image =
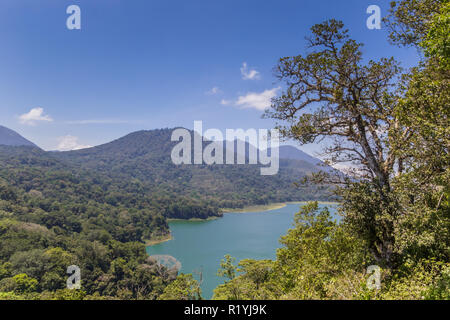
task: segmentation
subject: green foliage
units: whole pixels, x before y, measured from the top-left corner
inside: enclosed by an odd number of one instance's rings
[[[277,298],[300,299],[449,299],[448,262],[450,258],[450,184],[449,61],[448,39],[449,0],[404,0],[392,2],[391,15],[384,20],[391,30],[390,39],[400,45],[413,45],[425,51],[425,59],[407,73],[400,75],[393,60],[382,59],[379,63],[362,64],[362,45],[350,40],[341,22],[330,20],[313,27],[309,45],[317,49],[306,56],[289,57],[281,59],[277,69],[279,78],[287,82],[287,91],[273,101],[273,109],[265,114],[288,124],[281,127],[285,136],[296,139],[302,144],[332,136],[336,141],[334,145],[326,148],[332,162],[348,161],[359,167],[353,171],[354,178],[334,179],[316,173],[310,181],[331,181],[339,185],[335,192],[341,196],[342,223],[336,224],[328,220],[325,212],[317,214],[313,204],[304,208],[304,214],[296,218],[296,227],[281,239],[285,247],[279,250],[271,278],[262,286]],[[365,283],[364,267],[369,264],[376,264],[382,267],[382,288],[378,291],[370,290]],[[222,297],[227,297],[227,288],[238,287],[244,276],[239,276],[218,289]],[[381,74],[384,81],[376,82]]]
[[[449,261],[450,231],[450,208],[449,204],[450,188],[450,158],[449,154],[450,138],[450,109],[447,104],[450,99],[449,52],[448,48],[449,0],[435,1],[431,5],[426,1],[403,1],[422,14],[417,18],[423,21],[421,38],[413,44],[425,50],[426,59],[405,76],[401,88],[403,97],[399,100],[397,112],[402,124],[407,127],[410,140],[408,144],[403,145],[399,153],[402,158],[404,171],[393,179],[397,200],[401,207],[396,228],[397,250],[408,260],[419,261],[434,258],[440,261]]]
[[[356,179],[339,179],[336,191],[342,202],[341,208],[342,222],[333,221],[327,209],[319,211],[317,203],[309,203],[296,214],[293,228],[283,237],[275,261],[241,260],[236,267],[234,258],[226,255],[217,274],[228,279],[213,292],[216,299],[450,299],[450,202],[449,43],[449,0],[403,0],[392,2],[391,15],[385,20],[391,31],[390,40],[399,45],[413,45],[425,51],[425,56],[418,66],[402,75],[398,64],[391,57],[365,63],[361,44],[351,39],[342,22],[333,19],[312,27],[308,45],[314,50],[308,54],[282,58],[277,67],[278,78],[286,82],[286,89],[266,115],[285,123],[279,127],[284,135],[304,144],[331,137],[336,142],[325,150],[332,162],[351,162],[357,165]],[[176,166],[169,160],[173,144],[170,140],[171,129],[138,132],[108,144],[90,149],[64,153],[49,153],[33,147],[0,147],[0,299],[47,299],[70,300],[93,299],[202,299],[199,283],[193,277],[165,268],[146,255],[144,240],[168,235],[167,218],[204,218],[221,215],[220,209],[294,200],[329,199],[329,184],[293,188],[294,182],[311,174],[328,183],[337,182],[317,173],[317,168],[302,162],[282,160],[279,175],[261,178],[258,166]],[[381,290],[369,290],[365,270],[370,263],[383,266]],[[74,264],[81,267],[82,290],[65,289],[66,267]]]
[[[30,293],[36,291],[38,286],[38,281],[35,279],[30,277],[26,274],[22,273],[15,276],[13,278],[16,284],[16,292],[24,294],[25,293]]]
[[[28,291],[27,298],[34,299],[118,299],[157,299],[163,292],[165,287],[175,279],[177,272],[160,267],[156,261],[147,258],[144,244],[146,240],[168,236],[167,218],[207,218],[211,216],[221,216],[220,208],[242,207],[249,204],[264,204],[292,200],[301,200],[311,196],[317,188],[298,190],[292,186],[296,175],[300,176],[315,169],[313,165],[291,161],[285,161],[281,176],[272,178],[260,176],[258,167],[250,166],[176,166],[172,164],[170,156],[173,145],[170,138],[171,129],[138,132],[108,144],[87,150],[63,153],[46,152],[34,147],[22,147],[0,146],[0,274],[0,291],[9,292],[17,290],[17,284],[12,278],[18,274],[26,274],[38,282],[33,290],[33,297]],[[66,291],[67,268],[70,264],[81,267],[83,296]],[[316,197],[326,198],[326,188],[321,187]]]
[[[144,244],[135,242],[122,243],[118,241],[109,240],[105,243],[87,240],[83,234],[62,235],[38,225],[3,218],[0,222],[0,240],[2,244],[0,248],[0,292],[13,292],[26,295],[26,299],[82,299],[83,295],[65,292],[67,276],[66,271],[68,266],[75,264],[81,268],[82,282],[82,291],[88,296],[115,298],[142,299],[156,299],[163,291],[164,287],[174,279],[175,275],[159,265],[153,260],[147,258]]]
[[[236,276],[237,268],[234,264],[236,259],[232,257],[229,255],[225,255],[225,259],[221,261],[220,268],[217,273],[217,276],[222,277],[224,277],[230,280],[234,279]]]
[[[300,299],[318,299],[326,298],[333,294],[328,289],[332,283],[345,276],[347,271],[354,270],[360,273],[366,264],[364,253],[364,248],[358,240],[345,225],[341,225],[332,220],[327,209],[319,211],[317,203],[309,203],[296,215],[294,228],[288,231],[287,235],[281,238],[281,243],[285,246],[278,250],[275,269],[279,276],[278,281],[280,294],[285,297]]]
[[[448,0],[401,0],[399,1],[392,1],[391,4],[390,14],[384,21],[390,29],[390,33],[389,38],[393,43],[401,45],[418,45],[427,37],[432,19],[434,15],[439,13],[441,8],[444,3],[448,2]]]
[[[266,289],[266,283],[270,278],[273,266],[273,262],[269,260],[256,261],[254,260],[246,259],[239,262],[238,267],[228,263],[235,260],[227,255],[224,261],[227,261],[226,265],[222,264],[222,269],[220,269],[218,274],[222,274],[224,267],[228,270],[232,269],[235,275],[240,274],[231,278],[223,284],[214,289],[214,294],[213,299],[218,300],[246,300],[269,299],[272,293]]]
[[[287,234],[281,238],[282,248],[277,251],[277,261],[261,260],[263,261],[244,260],[239,263],[239,275],[214,290],[214,299],[316,299],[339,298],[351,298],[357,291],[363,278],[364,255],[359,241],[348,232],[345,227],[332,220],[327,209],[319,211],[317,203],[309,203],[296,214],[294,228],[290,229]],[[355,292],[348,291],[352,285]]]
[[[365,181],[363,182],[349,183],[346,187],[338,189],[343,198],[341,210],[344,217],[345,223],[365,246],[371,254],[372,262],[384,268],[394,268],[399,262],[399,256],[395,249],[396,241],[394,233],[398,220],[399,205],[396,196],[391,192],[380,192],[376,185],[370,182]]]
[[[287,235],[281,238],[281,243],[285,246],[277,251],[277,261],[264,261],[244,260],[239,263],[239,276],[216,288],[214,298],[221,299],[318,299],[327,297],[330,293],[327,286],[332,287],[331,284],[342,275],[343,271],[351,267],[361,267],[363,258],[357,255],[358,241],[349,235],[335,222],[331,220],[328,210],[318,211],[318,203],[311,203],[301,208],[300,212],[296,215],[294,228],[289,230]]]
[[[42,298],[46,300],[83,300],[87,293],[81,290],[80,290],[59,289],[47,295],[44,293]]]
[[[395,270],[382,269],[381,280],[381,290],[369,289],[367,285],[368,277],[365,270],[371,262],[369,251],[345,221],[338,223],[330,219],[328,210],[319,211],[316,203],[309,203],[296,214],[294,227],[281,239],[283,247],[277,251],[277,259],[273,261],[242,260],[236,270],[239,274],[215,289],[213,299],[224,300],[235,300],[246,299],[250,300],[267,299],[298,300],[315,299],[449,299],[450,291],[449,272],[450,264],[435,259],[405,262]],[[223,261],[232,261],[229,256]]]
[[[180,274],[176,279],[165,288],[163,294],[159,298],[159,300],[201,300],[201,291],[200,286],[197,280],[195,280],[191,274]]]
[[[415,265],[404,265],[401,272],[396,273],[381,292],[374,296],[375,299],[390,300],[396,299],[407,300],[446,300],[450,299],[450,291],[449,272],[450,264],[432,260],[423,260]]]
[[[0,265],[0,280],[4,278],[9,277],[12,273],[11,263],[10,262],[6,262]]]
[[[443,67],[448,70],[450,67],[450,2],[445,1],[439,13],[434,16],[429,28],[428,32],[424,40],[421,44],[425,51],[428,57],[438,57]]]
[[[13,292],[0,292],[0,300],[26,300],[25,296],[20,295],[16,294]]]
[[[120,184],[121,188],[114,191],[108,199],[109,203],[120,204],[128,197],[139,195],[151,195],[151,200],[146,200],[146,205],[154,206],[170,218],[206,218],[212,216],[221,216],[219,208],[240,208],[247,205],[254,205],[311,199],[324,200],[331,196],[327,191],[312,186],[299,190],[292,185],[295,180],[313,171],[317,171],[317,167],[303,161],[290,160],[280,161],[280,173],[275,176],[261,176],[257,165],[173,165],[170,152],[177,143],[171,141],[172,128],[156,130],[135,132],[108,144],[89,149],[57,154],[53,156],[64,161],[64,163],[99,173]],[[210,143],[204,141],[204,148]]]
[[[346,159],[358,163],[364,172],[370,173],[353,180],[345,179],[336,192],[342,197],[341,207],[342,223],[331,222],[328,211],[317,212],[317,204],[309,203],[295,216],[295,226],[281,240],[284,247],[278,250],[277,259],[267,277],[252,279],[250,269],[215,289],[215,298],[224,299],[250,298],[303,299],[449,299],[449,271],[450,223],[449,190],[450,182],[448,149],[450,145],[448,59],[448,1],[432,0],[404,0],[392,2],[391,16],[385,21],[391,29],[391,41],[403,45],[423,46],[429,58],[403,77],[395,92],[386,88],[382,98],[370,97],[377,110],[370,111],[370,103],[365,102],[364,94],[371,95],[373,90],[364,91],[364,86],[371,87],[366,80],[376,78],[389,63],[360,67],[361,57],[360,45],[349,39],[342,23],[331,20],[313,27],[309,45],[320,50],[305,56],[282,58],[278,67],[279,78],[287,81],[287,91],[274,101],[273,110],[265,114],[288,123],[283,129],[283,134],[305,144],[325,136],[345,137],[348,143],[344,145],[341,141],[326,151],[332,154],[332,160]],[[366,284],[365,265],[378,264],[382,267],[382,290],[370,290]],[[325,104],[314,113],[295,114],[309,105],[317,102]],[[360,68],[364,71],[375,70],[358,86],[358,75],[350,74]],[[386,122],[385,134],[375,132],[373,127]],[[361,119],[361,126],[341,113],[346,109],[353,119]],[[393,70],[384,79],[396,73],[392,66],[384,70]]]

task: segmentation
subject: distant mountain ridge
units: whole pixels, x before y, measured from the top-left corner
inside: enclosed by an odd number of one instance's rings
[[[284,145],[279,147],[279,158],[282,159],[287,159],[302,160],[310,163],[315,165],[319,165],[323,164],[323,162],[317,158],[314,157],[293,146],[289,145]]]
[[[288,150],[284,147],[280,147],[281,155],[288,154],[290,158],[280,159],[278,175],[262,176],[260,172],[261,165],[208,165],[204,164],[198,165],[189,164],[175,165],[170,157],[174,146],[180,142],[171,142],[171,136],[174,129],[156,129],[145,131],[137,131],[105,144],[90,148],[64,152],[46,152],[36,148],[16,147],[0,147],[0,166],[5,167],[4,178],[8,183],[15,183],[11,174],[30,169],[29,181],[24,190],[34,189],[40,192],[53,187],[44,185],[34,186],[34,172],[39,172],[43,176],[49,176],[50,172],[64,175],[86,186],[100,184],[101,188],[92,193],[92,197],[97,197],[97,193],[105,192],[111,195],[106,199],[100,201],[117,204],[142,203],[142,208],[151,207],[168,218],[203,218],[220,215],[221,208],[240,208],[250,205],[259,205],[292,201],[321,200],[332,200],[331,186],[319,185],[307,185],[300,188],[294,185],[306,176],[324,169],[318,166],[300,150]],[[87,177],[96,183],[78,181],[80,175]],[[205,141],[204,146],[214,142]],[[246,151],[251,147],[247,144]]]
[[[190,164],[176,165],[171,161],[171,153],[175,145],[179,143],[171,141],[171,136],[174,129],[168,128],[134,132],[108,143],[87,149],[56,153],[52,156],[74,166],[106,174],[110,176],[119,177],[123,180],[134,180],[144,182],[152,192],[174,194],[188,198],[206,202],[213,206],[224,208],[238,207],[247,205],[306,200],[326,200],[330,198],[329,188],[322,186],[309,186],[300,189],[294,186],[305,176],[323,170],[298,149],[298,154],[305,159],[280,159],[280,168],[278,174],[271,176],[261,176],[260,171],[261,165],[194,165]],[[215,142],[204,142],[204,146],[208,144]],[[250,148],[247,143],[246,154]],[[235,147],[235,158],[237,152]]]
[[[310,155],[291,145],[284,145],[279,147],[279,158],[283,159],[300,160],[315,165],[323,166],[325,164],[322,161]],[[27,146],[39,148],[36,144],[28,140],[13,130],[0,125],[0,145],[13,146]],[[140,130],[142,131],[137,131],[115,140],[92,148],[82,149],[83,151],[76,150],[78,154],[86,155],[91,154],[93,149],[100,150],[105,153],[108,153],[108,148],[114,144],[121,144],[124,140],[128,147],[130,142],[135,139],[133,138],[155,130]],[[159,152],[165,154],[169,154],[170,150],[166,148],[162,149],[158,146],[154,145],[155,149],[146,151]],[[246,156],[248,156],[248,149],[250,148],[247,143],[246,150]],[[112,154],[116,154],[115,150]],[[149,144],[151,147],[153,144]],[[236,149],[236,143],[235,145],[235,151]]]
[[[293,146],[288,145],[284,145],[279,147],[279,155],[280,159],[291,159],[308,162],[319,168],[319,170],[332,174],[342,175],[343,173],[337,169],[327,164],[323,161],[308,154]]]
[[[37,145],[26,139],[16,132],[10,129],[0,125],[0,145],[13,146],[27,146],[34,147],[38,148]]]
[[[102,160],[109,163],[110,161],[119,162],[121,156],[137,158],[142,157],[163,160],[170,159],[172,149],[179,142],[172,142],[170,138],[173,129],[164,129],[144,130],[133,132],[110,142],[90,148],[61,152],[58,156],[66,159],[79,160],[85,165],[89,166],[90,159]],[[321,160],[307,154],[294,146],[287,145],[279,146],[279,159],[298,164],[308,171],[314,171],[323,170],[323,167],[328,167]],[[203,138],[203,149],[209,144],[216,144],[223,149],[224,163],[227,150],[226,142],[211,142]],[[256,151],[259,160],[259,154],[257,148],[245,141],[245,158],[247,164],[250,150]],[[238,152],[237,139],[234,143],[235,163]],[[191,135],[197,134],[191,130]],[[94,167],[98,167],[97,160]],[[333,169],[329,167],[325,169]],[[191,158],[193,159],[193,153]]]

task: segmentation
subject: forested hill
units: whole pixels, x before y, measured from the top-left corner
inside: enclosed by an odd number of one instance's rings
[[[327,188],[309,187],[300,190],[292,185],[305,174],[318,170],[312,163],[292,159],[282,160],[279,174],[274,176],[261,176],[258,165],[218,165],[214,166],[194,165],[175,166],[169,157],[174,143],[170,141],[172,129],[135,132],[110,143],[89,149],[69,152],[46,152],[34,146],[0,146],[0,299],[3,292],[18,292],[17,283],[27,282],[27,292],[41,298],[81,298],[71,296],[72,292],[65,291],[66,267],[73,264],[80,266],[83,277],[83,293],[93,298],[98,296],[138,298],[144,296],[150,299],[158,297],[175,276],[174,270],[165,270],[145,255],[144,240],[166,237],[169,232],[167,218],[206,218],[212,216],[221,216],[221,208],[292,200],[327,199]]]
[[[321,200],[329,199],[328,187],[311,186],[300,188],[294,186],[304,175],[322,169],[307,161],[291,159],[280,159],[280,172],[273,176],[261,176],[258,165],[173,165],[170,155],[175,142],[171,142],[172,129],[155,130],[135,132],[112,142],[89,149],[67,152],[45,152],[39,149],[30,147],[1,147],[0,160],[0,178],[5,185],[13,186],[25,192],[35,191],[43,194],[45,198],[76,202],[94,201],[102,204],[106,203],[114,208],[120,207],[136,210],[146,209],[155,211],[167,218],[206,218],[210,216],[221,216],[220,208],[238,208],[246,205],[263,204],[278,202],[316,199]]]
[[[305,160],[285,159],[280,160],[280,170],[278,174],[273,176],[261,176],[259,166],[255,165],[173,165],[171,158],[171,151],[177,142],[171,142],[172,129],[161,129],[157,130],[135,132],[112,142],[92,148],[55,154],[54,157],[78,167],[91,169],[125,181],[137,181],[147,186],[154,198],[163,198],[169,195],[176,195],[185,197],[191,201],[203,201],[214,207],[221,208],[240,207],[252,204],[265,204],[273,202],[313,199],[328,199],[329,195],[324,188],[311,187],[299,189],[292,184],[307,174],[323,169]],[[172,216],[182,208],[176,206],[168,214]]]

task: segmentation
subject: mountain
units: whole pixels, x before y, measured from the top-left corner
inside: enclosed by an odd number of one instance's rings
[[[300,161],[304,161],[313,165],[320,170],[330,174],[337,175],[343,175],[343,173],[327,164],[321,160],[310,155],[304,152],[293,146],[286,145],[279,147],[279,155],[280,159],[291,159]]]
[[[282,163],[287,166],[287,160],[289,160],[289,166],[297,166],[300,168],[308,168],[312,171],[318,171],[320,170],[331,173],[336,173],[336,170],[319,159],[312,156],[308,154],[293,146],[288,145],[278,146],[278,157],[283,160]],[[246,159],[247,159],[251,149],[253,152],[258,151],[256,147],[252,146],[247,143],[246,146]],[[236,149],[236,142],[235,144],[235,151]]]
[[[26,139],[16,132],[10,129],[0,125],[0,145],[13,146],[24,146],[37,147],[35,144]]]
[[[298,159],[281,159],[279,173],[272,176],[260,176],[260,165],[176,165],[172,163],[171,156],[172,149],[179,142],[171,142],[171,136],[173,129],[159,129],[155,130],[134,132],[109,143],[87,149],[56,153],[52,156],[74,167],[90,170],[106,175],[110,178],[125,181],[140,181],[155,198],[176,197],[190,202],[194,201],[206,204],[212,208],[234,208],[249,205],[277,202],[308,200],[322,200],[329,199],[330,194],[328,188],[323,186],[310,186],[299,189],[293,185],[305,176],[322,169],[309,161]],[[184,212],[178,212],[177,216],[185,216]],[[203,142],[205,146],[213,142]],[[176,199],[166,201],[175,203]],[[175,214],[169,210],[168,215]]]
[[[172,149],[178,142],[171,142],[172,129],[159,129],[131,133],[114,141],[88,149],[64,152],[46,152],[36,148],[16,147],[0,147],[0,183],[8,184],[27,192],[41,193],[46,199],[81,203],[92,201],[101,207],[105,204],[128,210],[142,210],[146,208],[167,218],[206,218],[212,216],[221,216],[221,208],[241,208],[248,205],[260,205],[279,202],[311,200],[327,200],[331,199],[329,186],[310,185],[299,188],[294,185],[304,177],[322,169],[309,161],[302,159],[280,159],[280,168],[278,174],[271,176],[262,176],[260,171],[261,165],[175,165],[171,158]],[[205,147],[213,142],[204,142]],[[251,147],[247,144],[247,150]]]
[[[221,217],[223,208],[240,208],[247,205],[306,200],[330,200],[329,187],[311,185],[300,189],[293,185],[305,175],[318,170],[317,166],[303,160],[293,159],[280,159],[280,172],[273,176],[261,176],[259,165],[174,165],[171,159],[172,149],[177,142],[171,142],[172,129],[155,130],[135,132],[109,143],[89,149],[66,152],[47,152],[36,147],[0,145],[0,266],[10,264],[16,273],[26,273],[31,279],[36,279],[48,298],[49,291],[66,288],[66,280],[64,276],[67,266],[76,263],[83,275],[83,290],[89,294],[98,294],[114,297],[120,293],[117,289],[127,285],[133,289],[142,281],[142,288],[153,288],[148,297],[153,299],[176,274],[155,267],[155,261],[147,259],[145,244],[148,240],[167,239],[170,234],[168,218],[190,219],[195,218]],[[1,280],[0,291],[10,291],[8,282]],[[40,266],[47,266],[51,258],[52,262],[49,268],[30,268],[30,263]],[[142,297],[142,291],[138,288],[134,297]],[[8,268],[3,278],[10,276]],[[127,270],[119,274],[116,270]]]
[[[291,159],[280,159],[280,172],[273,176],[261,176],[259,165],[176,165],[172,163],[170,155],[175,142],[170,141],[173,128],[136,132],[106,144],[89,149],[66,152],[47,152],[35,147],[0,145],[0,267],[11,265],[11,269],[37,280],[48,300],[49,291],[66,288],[65,273],[67,266],[75,263],[81,268],[83,276],[83,290],[90,294],[100,294],[114,297],[125,284],[134,289],[142,280],[142,286],[137,287],[135,298],[142,298],[141,288],[152,288],[160,291],[149,293],[149,298],[154,299],[175,274],[156,268],[154,261],[146,259],[145,243],[149,240],[167,239],[170,234],[168,218],[177,218],[181,219],[219,217],[223,215],[221,209],[279,202],[309,200],[330,200],[330,187],[313,185],[298,188],[293,185],[307,174],[319,170],[316,166],[303,160]],[[0,282],[0,291],[11,291],[9,283],[4,281],[11,273],[4,267],[3,278]],[[29,265],[46,266],[51,259],[50,268],[30,268]],[[143,272],[151,272],[147,278]],[[132,277],[128,282],[123,277]]]
[[[323,165],[322,161],[314,157],[313,157],[297,148],[289,145],[279,146],[279,155],[280,159],[287,159],[302,160],[310,163],[314,165]]]

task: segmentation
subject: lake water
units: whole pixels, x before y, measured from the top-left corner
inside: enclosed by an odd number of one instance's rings
[[[259,212],[226,213],[223,218],[206,221],[174,221],[169,223],[173,239],[147,248],[148,255],[171,255],[181,263],[181,273],[193,273],[195,278],[200,279],[196,273],[201,272],[203,277],[202,288],[203,297],[209,300],[212,296],[214,288],[223,283],[224,279],[217,276],[217,271],[220,267],[220,262],[227,253],[236,258],[236,262],[246,258],[253,259],[276,259],[276,249],[282,247],[279,242],[280,236],[285,235],[293,225],[293,219],[301,204],[290,204],[280,209]],[[336,213],[337,205],[321,204],[321,207],[327,206],[332,214]]]

